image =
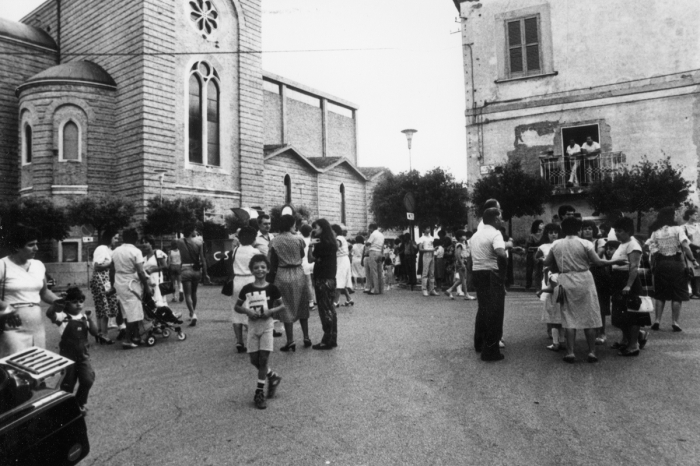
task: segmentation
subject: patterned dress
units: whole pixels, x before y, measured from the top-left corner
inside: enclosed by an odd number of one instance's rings
[[[285,232],[273,238],[269,246],[269,256],[272,267],[276,272],[274,284],[278,287],[282,295],[282,299],[286,309],[275,316],[283,323],[293,323],[300,319],[309,319],[309,296],[306,278],[302,264],[306,245],[303,237],[295,235],[289,232]]]
[[[95,305],[96,314],[99,319],[106,317],[112,318],[116,316],[119,310],[117,297],[115,293],[107,296],[112,287],[110,283],[109,269],[100,271],[95,268],[89,285]],[[93,258],[95,266],[109,266],[112,262],[112,251],[107,245],[101,245],[94,251]]]

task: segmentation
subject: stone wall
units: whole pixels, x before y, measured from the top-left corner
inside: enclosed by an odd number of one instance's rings
[[[336,113],[329,109],[327,112],[328,124],[327,132],[328,136],[327,151],[326,157],[344,157],[356,164],[357,164],[357,143],[355,119]]]
[[[318,208],[319,216],[327,219],[332,223],[341,223],[341,202],[340,185],[343,184],[345,188],[346,210],[346,224],[349,234],[353,235],[367,226],[367,212],[365,180],[361,179],[354,170],[344,163],[327,172],[318,175],[319,191],[319,203]]]
[[[315,170],[295,155],[289,152],[268,159],[265,163],[265,205],[266,209],[285,204],[285,192],[284,177],[289,174],[292,184],[292,206],[306,206],[311,212],[312,217],[316,217],[318,213],[318,176]]]
[[[299,150],[305,157],[324,157],[323,149],[322,116],[322,111],[320,106],[313,106],[308,104],[291,98],[287,98],[287,133],[285,138],[285,142],[292,145]]]
[[[0,68],[0,120],[0,202],[7,202],[17,199],[20,187],[20,150],[19,99],[15,94],[15,89],[27,79],[36,74],[56,64],[56,54],[45,49],[0,38],[0,50],[3,54],[3,62]],[[35,133],[34,140],[40,142]]]

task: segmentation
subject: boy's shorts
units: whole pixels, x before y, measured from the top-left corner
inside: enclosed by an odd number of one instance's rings
[[[249,326],[248,330],[247,345],[247,352],[252,353],[260,351],[266,351],[273,352],[274,346],[273,327],[262,329],[256,329]]]

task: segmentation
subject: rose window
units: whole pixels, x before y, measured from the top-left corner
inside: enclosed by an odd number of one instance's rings
[[[219,14],[212,1],[204,0],[193,0],[189,2],[191,10],[190,17],[198,31],[208,36],[214,32],[218,27],[218,18]]]

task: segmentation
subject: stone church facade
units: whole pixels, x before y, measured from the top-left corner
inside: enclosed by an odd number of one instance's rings
[[[307,207],[316,216],[328,218],[332,222],[345,222],[352,233],[364,229],[371,219],[367,209],[374,184],[381,178],[385,169],[357,167],[357,105],[261,70],[261,0],[112,0],[104,3],[91,0],[49,0],[19,22],[0,19],[0,77],[0,200],[7,202],[23,196],[50,198],[60,205],[76,197],[100,194],[125,197],[137,203],[141,216],[147,200],[162,193],[163,197],[194,196],[210,198],[215,205],[213,217],[220,219],[234,207],[259,207],[266,210],[286,202]]]

